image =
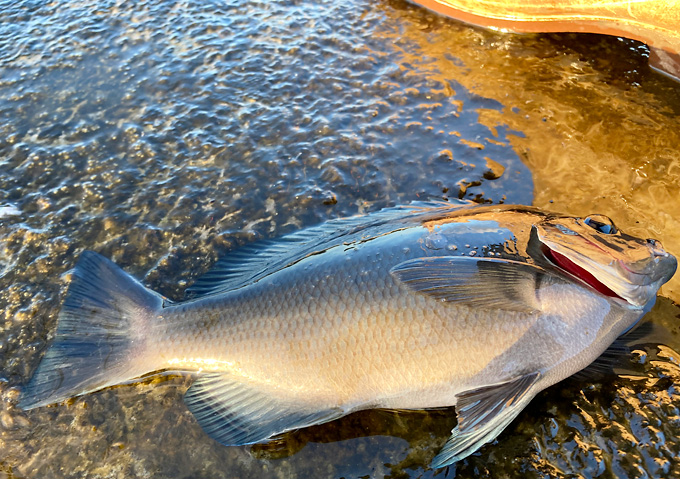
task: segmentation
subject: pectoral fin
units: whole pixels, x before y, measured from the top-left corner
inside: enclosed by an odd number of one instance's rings
[[[262,391],[255,387],[232,379],[226,375],[216,374],[209,374],[199,378],[187,392],[184,399],[186,404],[206,433],[215,440],[225,445],[241,445],[267,442],[272,437],[291,430],[331,421],[346,414],[341,408],[327,407],[313,407],[304,401]]]
[[[482,309],[499,309],[531,313],[539,309],[536,293],[538,285],[549,273],[538,266],[517,261],[486,258],[460,257],[443,256],[418,258],[403,262],[392,268],[391,273],[412,290],[435,298],[442,301],[462,303],[470,307]]]
[[[479,388],[458,394],[456,407],[458,420],[458,424],[452,431],[452,435],[439,453],[433,460],[431,465],[433,469],[440,468],[453,463],[466,457],[478,450],[481,446],[495,439],[523,409],[534,396],[528,392],[540,377],[540,373],[533,372],[499,384]]]

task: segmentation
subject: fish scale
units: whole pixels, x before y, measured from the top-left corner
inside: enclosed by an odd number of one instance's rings
[[[495,355],[484,339],[480,340],[480,332],[493,327],[496,317],[478,313],[473,316],[469,308],[432,301],[425,296],[409,294],[408,289],[389,276],[372,280],[384,268],[377,268],[357,283],[350,267],[340,268],[333,262],[316,264],[310,268],[303,262],[277,274],[288,276],[305,275],[306,283],[280,281],[278,277],[262,280],[252,288],[216,298],[213,308],[222,312],[231,311],[241,319],[237,322],[225,314],[217,324],[224,325],[215,333],[224,338],[216,342],[223,344],[227,337],[241,347],[231,352],[229,347],[206,351],[206,345],[215,344],[212,330],[196,335],[196,343],[179,350],[172,345],[172,337],[187,335],[181,330],[206,329],[191,326],[191,318],[180,305],[174,322],[171,307],[166,313],[168,329],[161,334],[170,343],[153,349],[173,352],[182,357],[208,356],[221,362],[231,362],[238,358],[240,365],[238,374],[266,378],[278,374],[283,390],[302,383],[306,394],[325,397],[331,392],[338,395],[338,405],[351,410],[372,396],[374,403],[380,403],[375,393],[382,391],[385,396],[405,396],[421,390],[420,384],[448,384],[448,396],[453,397],[456,388],[450,377],[463,378],[484,367]],[[519,319],[520,326],[506,330],[498,346],[502,350],[516,342],[527,326]],[[331,374],[319,374],[318,367],[312,360],[314,356],[323,356],[333,350]],[[327,270],[335,271],[334,280],[343,292],[337,296],[328,295],[323,285]],[[322,324],[330,317],[338,318],[335,328],[340,337],[332,341],[322,332]],[[378,240],[357,258],[360,264],[375,255],[373,249],[382,247]],[[314,338],[310,348],[300,347],[296,337],[305,332]],[[428,346],[422,346],[424,324],[437,335],[428,337]],[[269,297],[283,298],[273,310],[264,307]],[[323,305],[322,314],[316,314],[308,308],[310,304]],[[476,356],[475,369],[465,362],[471,351]],[[345,304],[344,310],[355,313],[345,318],[339,312],[338,303]],[[412,383],[404,384],[404,370],[412,376]],[[440,401],[419,407],[441,407]],[[451,365],[451,371],[441,367],[442,362]],[[284,366],[295,373],[279,372]],[[283,382],[290,377],[295,378],[295,383]],[[201,310],[192,312],[201,320]],[[393,407],[406,407],[410,404],[394,404]],[[167,369],[161,362],[155,369]],[[295,330],[295,335],[281,333]],[[182,369],[196,369],[187,364]],[[181,331],[172,330],[176,323]],[[427,370],[437,374],[423,375]],[[252,327],[252,321],[262,322]],[[523,320],[530,325],[529,317]],[[389,255],[382,255],[388,262]]]
[[[207,331],[196,336],[196,343],[178,351],[171,343],[155,349],[175,352],[181,357],[197,357],[204,354],[223,362],[239,358],[241,374],[262,377],[271,377],[273,363],[278,371],[284,365],[295,371],[295,381],[306,385],[306,395],[321,391],[321,395],[333,387],[327,381],[340,386],[346,397],[338,404],[347,403],[350,409],[365,398],[346,394],[357,384],[372,385],[359,391],[365,395],[373,395],[376,390],[387,391],[388,396],[399,390],[416,390],[418,382],[444,381],[451,374],[439,366],[443,362],[459,365],[465,359],[468,349],[459,347],[461,342],[477,345],[478,369],[495,356],[483,341],[475,340],[478,335],[472,328],[456,326],[455,322],[467,323],[470,312],[462,313],[462,308],[430,301],[425,297],[403,293],[395,281],[390,281],[390,300],[380,302],[375,293],[378,283],[371,292],[362,285],[347,288],[342,296],[335,299],[358,313],[352,317],[342,318],[337,326],[339,337],[332,342],[335,348],[328,346],[329,338],[319,327],[319,317],[315,315],[307,316],[306,303],[310,291],[318,291],[317,287],[299,290],[294,286],[292,295],[284,287],[282,292],[262,281],[258,288],[264,291],[252,291],[253,300],[247,302],[241,298],[219,298],[220,302],[239,304],[237,313],[241,319],[238,324],[226,317],[219,323],[225,326],[217,333],[224,338],[228,337],[240,347],[232,352],[227,348],[205,351],[206,345],[214,344],[215,337]],[[312,351],[320,357],[332,348],[334,365],[328,378],[319,374],[309,349],[299,347],[295,337],[282,335],[281,331],[293,328],[297,333],[307,331],[313,336]],[[416,383],[409,385],[400,383],[376,365],[375,358],[381,358],[382,362],[394,365],[394,370],[414,372],[425,367],[438,373],[438,377],[415,375]],[[172,324],[179,325],[180,330],[190,327],[191,318],[179,310],[176,324],[169,319],[170,327],[162,335],[171,339],[184,333],[172,330]],[[285,298],[274,311],[261,311],[262,297],[267,294]],[[423,324],[438,333],[434,338],[436,344],[420,346]],[[249,329],[249,318],[271,317],[266,323]],[[476,317],[472,320],[483,328],[491,325],[495,320]],[[335,308],[328,307],[323,317],[339,317]],[[506,333],[503,339],[510,345],[518,339]],[[222,311],[231,309],[222,303],[213,307]],[[250,357],[249,370],[243,365]],[[169,310],[166,317],[171,318],[173,313]],[[165,369],[160,363],[156,369]]]
[[[640,239],[621,233],[606,216],[575,218],[514,205],[483,206],[435,203],[393,208],[365,216],[331,221],[222,259],[213,271],[190,288],[194,298],[174,304],[149,290],[105,258],[89,251],[82,254],[60,314],[54,341],[22,395],[20,406],[26,409],[54,403],[155,372],[173,371],[197,376],[184,400],[206,433],[226,446],[265,442],[286,431],[327,422],[357,410],[375,408],[416,409],[455,406],[459,424],[432,464],[433,469],[459,461],[499,435],[539,391],[586,367],[653,305],[658,289],[675,273],[677,262],[657,241]]]

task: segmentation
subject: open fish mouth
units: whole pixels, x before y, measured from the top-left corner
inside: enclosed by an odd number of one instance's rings
[[[598,279],[586,269],[580,266],[571,260],[565,255],[551,249],[543,243],[540,248],[544,255],[551,263],[565,272],[591,287],[591,288],[604,295],[620,299],[627,302],[627,300],[618,294]]]
[[[647,240],[647,244],[640,244],[638,248],[647,250],[645,257],[636,261],[626,261],[626,258],[618,258],[587,239],[577,236],[567,245],[541,240],[541,251],[546,259],[564,274],[584,284],[601,294],[621,301],[634,308],[642,308],[655,297],[659,287],[673,276],[677,267],[677,261],[674,256],[666,252],[657,240]]]

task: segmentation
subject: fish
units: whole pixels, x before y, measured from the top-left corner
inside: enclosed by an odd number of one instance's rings
[[[429,466],[435,470],[465,458],[498,436],[540,391],[587,367],[653,306],[659,289],[676,271],[677,261],[657,240],[636,238],[621,231],[606,215],[573,217],[520,205],[476,205],[467,203],[424,202],[382,209],[370,214],[337,219],[266,242],[241,248],[224,257],[188,290],[186,299],[176,303],[149,289],[106,258],[92,251],[81,252],[57,320],[55,337],[21,395],[18,406],[28,411],[152,374],[187,373],[196,377],[183,400],[207,435],[226,446],[266,443],[286,432],[332,421],[355,411],[378,408],[404,410],[455,407],[457,422],[451,435]]]

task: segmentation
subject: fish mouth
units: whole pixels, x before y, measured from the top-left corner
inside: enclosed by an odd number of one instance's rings
[[[616,298],[627,303],[630,302],[618,294],[588,271],[571,260],[566,256],[552,249],[543,243],[541,243],[541,250],[544,256],[555,266],[569,275],[577,279],[586,284],[596,291],[606,296]]]
[[[563,274],[587,286],[593,290],[607,297],[614,299],[618,303],[634,309],[642,309],[655,298],[659,287],[671,279],[677,269],[677,261],[674,256],[666,252],[661,248],[650,248],[648,257],[633,263],[617,259],[583,238],[593,247],[592,252],[593,257],[580,253],[572,248],[549,244],[550,242],[540,242],[540,249],[546,260]]]
[[[665,250],[658,240],[636,238],[616,230],[611,220],[587,223],[579,218],[561,217],[533,225],[532,238],[536,241],[535,245],[536,259],[568,279],[578,283],[626,308],[635,309],[643,309],[651,305],[656,297],[659,288],[675,274],[677,267],[677,259]]]

